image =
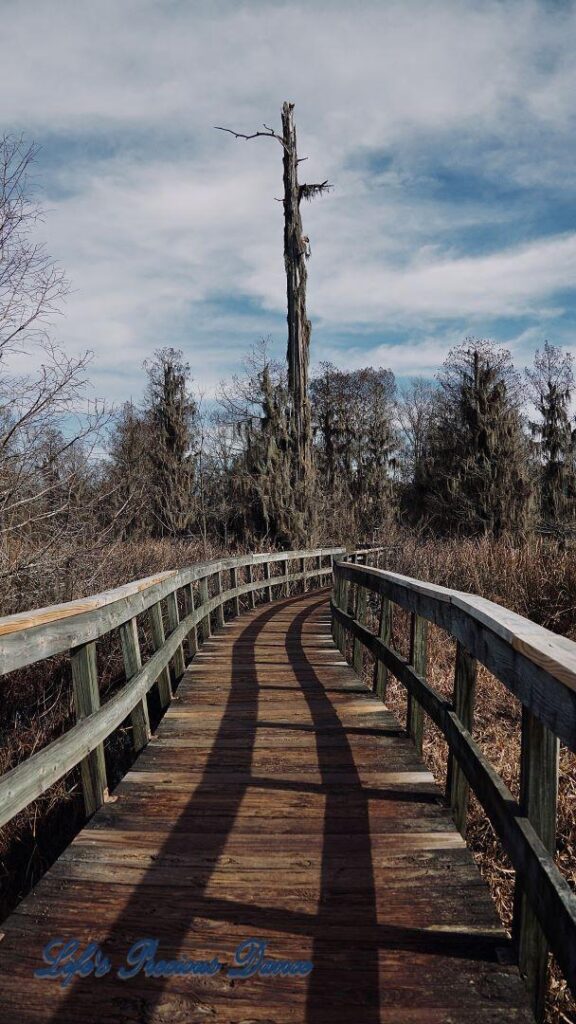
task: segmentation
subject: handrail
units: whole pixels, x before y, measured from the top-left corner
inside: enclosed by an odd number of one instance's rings
[[[300,583],[305,588],[310,580],[331,576],[333,558],[345,552],[341,547],[282,552],[258,553],[210,560],[184,569],[161,573],[82,600],[0,618],[0,674],[4,674],[69,651],[77,721],[66,733],[0,777],[0,828],[80,763],[86,814],[91,815],[108,797],[103,742],[130,716],[134,748],[137,753],[150,738],[147,693],[157,682],[161,705],[164,709],[172,698],[171,664],[176,681],[185,669],[183,644],[188,642],[192,656],[202,641],[211,635],[212,617],[223,626],[225,605],[238,615],[241,597],[248,596],[251,608],[259,591],[271,601],[275,590],[287,594],[290,585]],[[127,683],[104,704],[100,705],[95,642],[115,630],[120,634]],[[155,652],[143,666],[138,635],[138,616],[147,612]],[[263,579],[254,579],[254,567],[263,566]],[[281,562],[281,574],[272,576],[271,565]],[[222,573],[228,573],[230,586],[223,590]],[[240,571],[245,571],[245,581],[239,582]]]
[[[62,653],[75,645],[97,639],[170,594],[192,583],[212,577],[222,571],[283,561],[334,555],[344,552],[343,547],[297,551],[249,554],[233,558],[214,559],[180,570],[170,571],[142,579],[103,593],[79,600],[0,618],[0,675]],[[254,590],[262,589],[256,584]]]
[[[477,596],[348,561],[335,559],[332,610],[334,638],[346,657],[348,635],[353,639],[352,663],[361,675],[365,649],[374,657],[374,691],[385,701],[389,672],[408,690],[407,730],[421,752],[425,712],[444,735],[449,751],[446,792],[458,828],[465,835],[469,790],[473,789],[509,856],[516,873],[513,931],[521,970],[527,981],[537,1018],[543,1018],[548,952],[552,948],[572,992],[576,995],[576,896],[554,863],[559,740],[576,751],[576,644],[494,603]],[[477,662],[489,669],[522,703],[522,731],[520,801],[516,801],[472,737]],[[427,634],[430,621],[448,632],[457,641],[453,701],[445,700],[426,680]],[[393,609],[396,605],[410,613],[410,655],[404,659],[392,646]],[[380,597],[377,634],[367,627],[368,592]]]

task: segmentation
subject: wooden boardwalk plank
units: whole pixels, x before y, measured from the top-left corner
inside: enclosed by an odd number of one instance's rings
[[[524,990],[489,895],[432,779],[395,717],[362,685],[332,643],[325,594],[311,593],[259,608],[233,621],[206,643],[189,668],[157,732],[115,792],[2,927],[5,934],[0,946],[0,1022],[113,1022],[117,1024],[172,1024],[211,1021],[221,1024],[304,1022],[308,1024],[433,1024],[530,1022]],[[99,942],[114,968],[102,978],[76,978],[69,987],[33,977],[45,942],[57,936]],[[214,976],[118,979],[116,973],[133,941],[147,937],[159,939],[158,959],[220,959],[226,967]],[[253,977],[233,980],[226,975],[239,943],[253,936],[267,942],[270,959],[310,959],[315,966],[308,978]]]

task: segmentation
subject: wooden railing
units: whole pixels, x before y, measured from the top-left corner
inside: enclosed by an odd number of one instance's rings
[[[0,828],[76,766],[80,765],[85,808],[89,816],[103,803],[107,795],[107,778],[103,743],[125,720],[130,720],[133,748],[137,753],[150,738],[148,693],[157,684],[160,707],[165,708],[172,698],[172,679],[178,680],[185,668],[184,643],[192,657],[214,626],[224,626],[225,613],[239,615],[241,597],[253,608],[258,593],[268,600],[288,594],[294,584],[306,589],[310,580],[319,585],[331,578],[333,557],[344,553],[342,547],[257,554],[214,560],[177,571],[165,572],[92,597],[0,619],[0,675],[29,666],[43,659],[70,653],[76,723],[64,734],[0,777]],[[96,642],[116,631],[120,635],[126,683],[101,706],[99,689]],[[146,614],[154,653],[143,665],[137,623]]]
[[[345,656],[349,637],[352,642],[350,657],[357,672],[362,674],[364,650],[374,657],[374,690],[385,701],[389,672],[405,686],[407,693],[407,731],[421,749],[425,713],[439,729],[448,743],[447,796],[459,830],[465,835],[469,791],[471,787],[487,814],[515,869],[516,885],[513,930],[521,970],[530,990],[537,1019],[542,1019],[546,989],[548,949],[553,951],[573,994],[576,994],[576,896],[554,863],[559,741],[576,751],[576,643],[555,634],[486,599],[361,565],[360,555],[335,561],[332,609],[334,638]],[[520,799],[518,803],[472,737],[477,663],[484,665],[522,703],[520,785]],[[431,621],[457,640],[452,701],[445,699],[426,682],[428,625]],[[392,617],[394,605],[410,613],[410,648],[407,660],[392,648]],[[378,633],[366,628],[368,594],[376,605]]]

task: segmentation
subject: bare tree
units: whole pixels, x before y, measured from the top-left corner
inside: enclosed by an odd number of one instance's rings
[[[18,578],[35,566],[47,571],[47,558],[54,565],[61,540],[74,532],[68,512],[79,504],[80,479],[87,471],[87,450],[97,442],[96,428],[104,421],[103,410],[86,401],[86,369],[90,354],[71,358],[49,339],[48,326],[68,288],[62,272],[35,237],[41,211],[35,200],[30,173],[36,150],[20,137],[4,136],[0,143],[0,575]],[[23,355],[35,366],[31,373],[19,372],[18,365]]]
[[[150,496],[153,486],[150,457],[153,441],[149,418],[129,400],[115,413],[113,426],[108,442],[108,460],[104,470],[104,483],[113,493],[108,503],[106,521],[115,524],[114,533],[122,539],[140,539],[152,533],[152,518]]]
[[[418,377],[411,379],[401,393],[397,405],[397,415],[404,443],[406,476],[414,482],[419,474],[425,454],[426,443],[434,407],[434,399],[437,392],[437,384],[425,378]]]
[[[363,538],[382,528],[393,514],[393,472],[396,464],[397,438],[393,423],[395,399],[395,379],[390,369],[368,367],[350,371],[340,370],[329,363],[321,363],[321,374],[311,380],[311,393],[317,467],[316,501],[323,514],[324,533],[332,537]]]
[[[218,419],[220,426],[227,430],[232,443],[228,486],[230,499],[234,512],[231,528],[237,538],[252,544],[265,537],[277,545],[290,546],[293,536],[305,536],[305,526],[301,520],[302,513],[294,507],[293,498],[291,432],[289,418],[288,393],[285,368],[269,358],[266,341],[262,341],[245,360],[245,375],[234,376],[230,384],[222,385],[219,398],[220,408]]]
[[[35,228],[41,217],[40,207],[33,199],[30,169],[36,155],[36,146],[26,144],[23,138],[6,135],[0,139],[0,357],[4,357],[7,350],[33,335],[43,337],[47,318],[58,309],[60,300],[67,290],[67,281],[56,263],[34,237]]]
[[[313,474],[311,413],[308,392],[308,377],[311,325],[307,316],[306,303],[307,272],[306,263],[310,255],[310,239],[304,234],[300,208],[302,200],[309,200],[323,194],[331,188],[327,181],[313,184],[300,184],[298,178],[298,166],[304,158],[298,158],[296,132],[294,121],[294,104],[285,101],[282,110],[282,135],[265,125],[263,130],[247,135],[228,128],[217,128],[232,134],[238,139],[270,138],[276,140],[283,149],[284,219],[284,258],[287,284],[288,330],[287,354],[290,422],[292,439],[292,478],[293,500],[298,522],[304,524],[304,536],[294,536],[294,540],[305,540],[311,529],[312,513],[311,499]]]

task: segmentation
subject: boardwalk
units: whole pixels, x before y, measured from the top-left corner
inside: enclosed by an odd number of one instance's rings
[[[311,1024],[411,1024],[528,1022],[531,1018],[516,968],[509,966],[510,948],[471,856],[440,800],[440,793],[393,715],[359,682],[331,641],[327,594],[318,592],[266,605],[231,622],[195,658],[157,732],[114,794],[2,928],[0,1022],[23,1024],[28,1021],[170,1024],[213,1021],[221,1024],[304,1022]],[[65,990],[55,981],[33,979],[44,943],[54,936],[98,941],[114,966],[106,976],[75,979]],[[226,966],[216,975],[119,980],[115,973],[133,942],[145,936],[159,939],[157,959],[220,959]],[[252,936],[267,941],[269,958],[313,961],[310,977],[229,979],[226,972],[238,944]]]

